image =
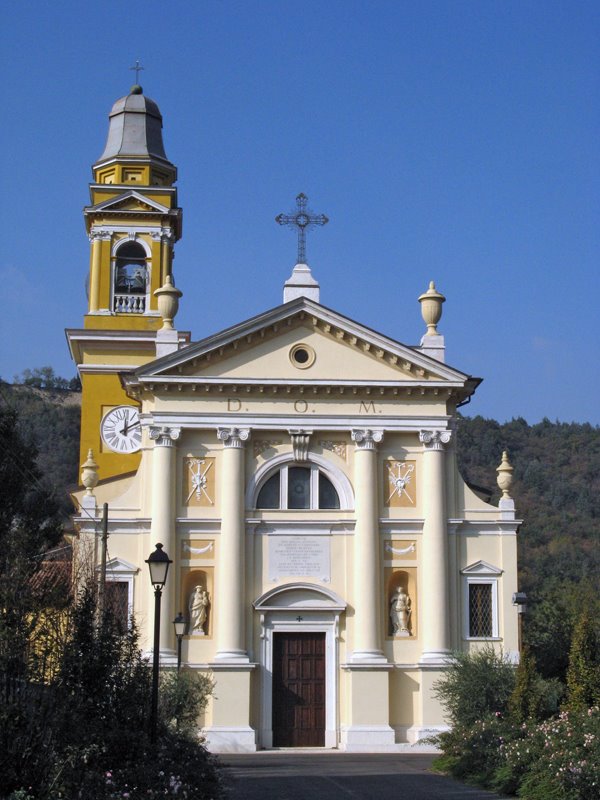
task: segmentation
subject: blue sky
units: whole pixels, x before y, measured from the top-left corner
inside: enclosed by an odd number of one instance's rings
[[[89,251],[81,211],[87,200],[91,165],[104,148],[110,105],[134,83],[129,68],[138,57],[145,67],[140,83],[163,112],[166,153],[179,169],[179,199],[184,211],[184,236],[176,248],[175,277],[184,294],[176,324],[199,338],[281,303],[283,284],[295,262],[295,237],[273,219],[292,208],[297,192],[306,192],[314,211],[328,214],[331,223],[308,236],[308,260],[321,285],[321,302],[407,344],[417,344],[424,330],[417,299],[432,278],[447,298],[439,330],[446,335],[447,363],[485,379],[467,411],[491,417],[600,422],[599,327],[600,179],[600,5],[596,2],[510,2],[272,1],[120,2],[84,3],[67,1],[14,3],[1,31],[4,119],[0,132],[3,157],[0,273],[2,292],[0,376],[7,381],[26,367],[50,365],[67,378],[74,374],[63,330],[82,325]]]

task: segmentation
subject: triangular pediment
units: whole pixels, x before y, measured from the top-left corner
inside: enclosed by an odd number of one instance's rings
[[[146,212],[158,212],[162,214],[168,213],[169,209],[161,204],[153,200],[134,190],[130,190],[96,205],[86,208],[87,212],[111,211]]]
[[[424,354],[418,349],[393,340],[306,298],[299,298],[155,361],[137,370],[134,376],[145,383],[150,381],[188,383],[198,381],[251,383],[280,382],[289,385],[309,385],[349,383],[355,386],[390,385],[464,386],[468,376]],[[307,351],[301,354],[307,361],[300,364],[295,355],[298,347]]]
[[[109,560],[106,565],[106,569],[107,575],[133,575],[139,572],[139,567],[119,557],[116,557]]]
[[[480,560],[461,570],[462,575],[468,575],[472,576],[481,575],[496,576],[502,574],[503,570],[482,560]]]

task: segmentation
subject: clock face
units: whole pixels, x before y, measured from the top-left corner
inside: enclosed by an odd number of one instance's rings
[[[136,452],[141,448],[141,427],[138,408],[133,406],[118,406],[107,413],[102,420],[100,428],[102,440],[109,449],[115,452],[124,454]]]

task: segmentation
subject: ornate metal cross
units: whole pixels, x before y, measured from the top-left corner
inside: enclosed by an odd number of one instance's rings
[[[297,210],[288,215],[280,214],[274,219],[278,224],[296,228],[298,233],[298,250],[297,263],[302,264],[306,264],[306,230],[314,227],[317,225],[321,226],[329,222],[328,217],[323,214],[315,215],[307,206],[308,199],[305,194],[301,193],[296,198]]]
[[[140,65],[139,59],[136,59],[135,65],[131,67],[130,66],[130,70],[134,70],[136,73],[136,84],[140,83],[139,82],[139,72],[145,69],[144,68],[141,64]]]

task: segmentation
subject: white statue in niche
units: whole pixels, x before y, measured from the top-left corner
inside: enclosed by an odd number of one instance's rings
[[[190,595],[188,606],[189,616],[189,622],[188,629],[189,635],[206,635],[204,628],[207,618],[208,607],[210,603],[208,592],[203,589],[202,585],[196,585]]]
[[[392,595],[390,607],[390,616],[392,627],[392,632],[394,636],[410,636],[410,631],[409,627],[411,612],[411,599],[402,586],[398,586],[396,592]]]

